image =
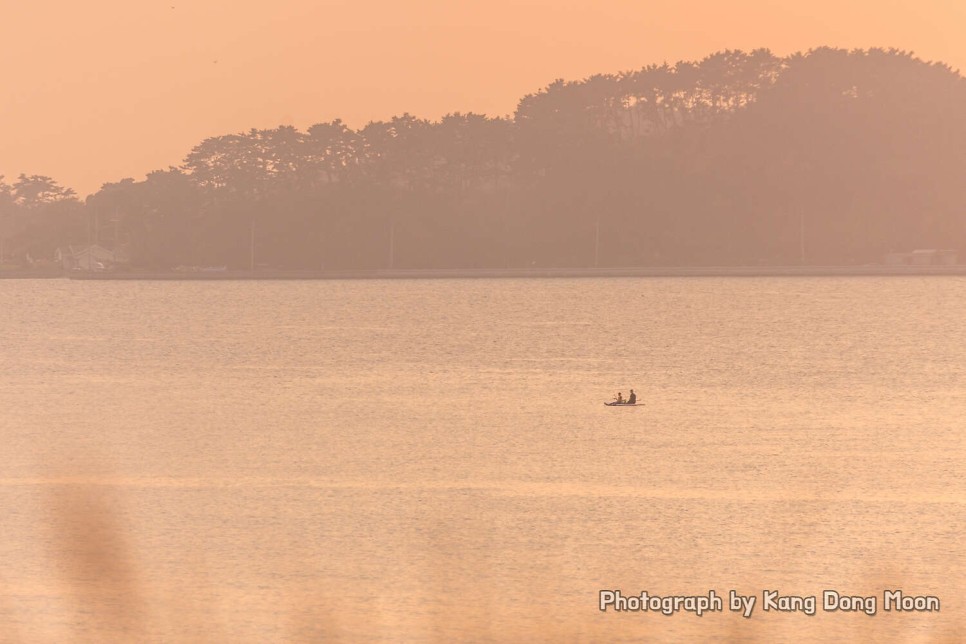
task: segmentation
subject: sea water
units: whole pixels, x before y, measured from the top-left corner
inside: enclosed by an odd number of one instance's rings
[[[966,633],[964,535],[966,531],[966,333],[966,279],[955,277],[826,277],[822,278],[710,278],[157,282],[6,280],[0,283],[0,508],[0,641],[25,641],[656,641],[705,639],[760,641],[957,641]],[[600,609],[602,590],[623,596],[731,598],[711,612]],[[939,611],[823,611],[824,591],[847,597],[937,597]],[[601,404],[634,388],[642,406],[615,409]],[[766,610],[767,599],[792,607],[818,596],[817,610]]]

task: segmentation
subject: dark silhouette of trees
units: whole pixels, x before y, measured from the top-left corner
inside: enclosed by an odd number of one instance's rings
[[[9,240],[14,237],[15,227],[15,214],[17,209],[13,195],[12,188],[5,180],[4,176],[0,174],[0,266],[4,265],[10,256],[9,247]]]
[[[0,180],[0,233],[9,249],[40,254],[66,242],[94,239],[128,247],[137,266],[163,268],[185,263],[249,267],[254,230],[256,265],[280,268],[550,266],[632,265],[843,264],[879,262],[888,251],[943,247],[966,251],[966,81],[946,65],[925,62],[902,50],[821,48],[782,58],[766,50],[717,52],[700,61],[655,65],[619,74],[601,74],[579,81],[559,80],[521,99],[511,119],[453,113],[434,123],[405,114],[354,130],[339,120],[314,125],[303,132],[288,126],[208,138],[189,152],[182,166],[150,174],[145,180],[108,183],[83,203],[47,177],[21,175],[12,186]]]
[[[83,229],[82,209],[73,190],[59,185],[56,181],[47,176],[21,174],[11,186],[0,179],[0,237],[2,241],[4,262],[19,264],[50,263],[57,247],[82,237]]]

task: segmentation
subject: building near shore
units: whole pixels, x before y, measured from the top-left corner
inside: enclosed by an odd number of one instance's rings
[[[59,263],[64,270],[110,270],[115,268],[119,265],[127,265],[130,261],[129,255],[122,247],[112,250],[96,244],[85,246],[76,246],[72,245],[65,248],[58,248],[55,252],[55,261]]]
[[[883,263],[890,266],[900,265],[923,266],[950,266],[958,264],[958,256],[956,250],[940,249],[920,249],[907,252],[899,252],[889,253],[884,256]]]

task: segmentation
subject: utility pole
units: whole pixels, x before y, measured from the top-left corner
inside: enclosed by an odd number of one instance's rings
[[[254,215],[251,220],[250,237],[250,272],[254,273],[255,259],[255,220]]]
[[[594,260],[594,267],[597,268],[599,267],[599,252],[600,230],[600,221],[599,216],[596,221],[595,243]]]
[[[391,218],[390,225],[389,254],[389,267],[390,269],[394,268],[394,220]]]
[[[805,265],[805,232],[804,211],[801,206],[799,206],[800,220],[800,261],[802,265]]]
[[[93,239],[92,234],[93,223],[92,218],[96,216],[96,208],[94,213],[92,213],[88,218],[87,234],[88,239],[87,258],[87,264],[88,262],[87,270],[92,270],[93,266],[92,267],[93,262],[91,260]]]

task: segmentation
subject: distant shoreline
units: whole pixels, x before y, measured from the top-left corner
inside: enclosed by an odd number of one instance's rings
[[[442,269],[369,269],[347,270],[239,270],[187,272],[183,271],[134,271],[118,272],[96,271],[77,271],[54,273],[0,271],[0,278],[24,278],[28,279],[61,277],[73,280],[141,280],[165,281],[226,280],[338,280],[361,279],[439,279],[500,278],[576,278],[627,277],[784,277],[860,276],[966,276],[966,265],[894,265],[869,265],[865,266],[756,266],[581,268],[536,268],[480,269],[464,268]]]

